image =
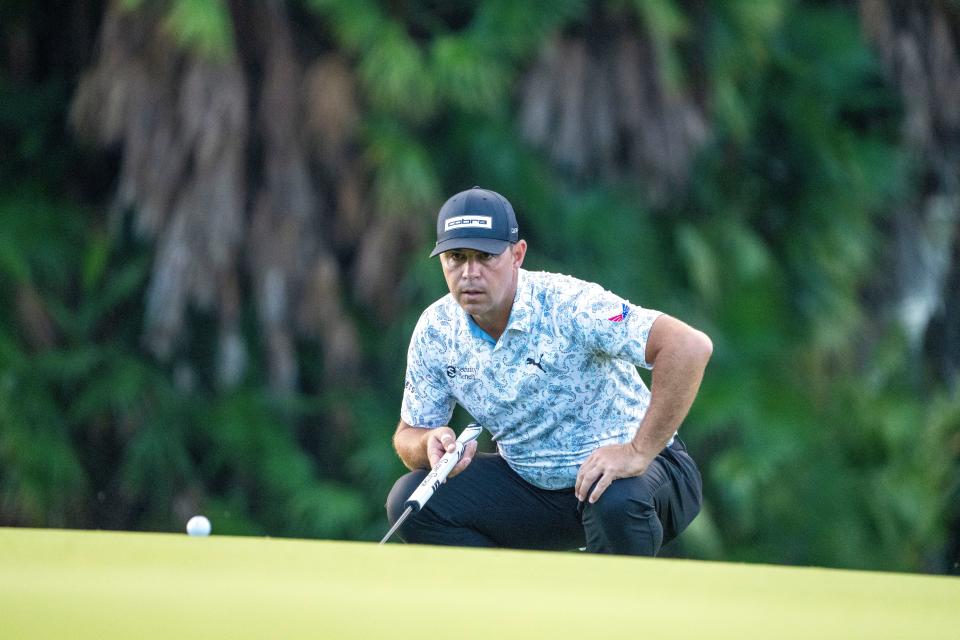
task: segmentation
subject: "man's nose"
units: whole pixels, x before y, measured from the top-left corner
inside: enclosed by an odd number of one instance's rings
[[[471,256],[466,260],[463,271],[463,276],[468,279],[476,277],[479,273],[479,258]]]

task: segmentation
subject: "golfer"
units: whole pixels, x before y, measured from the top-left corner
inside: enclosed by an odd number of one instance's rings
[[[476,441],[470,444],[444,486],[399,528],[398,537],[409,543],[551,550],[585,547],[589,552],[652,556],[690,524],[701,505],[701,475],[677,432],[696,395],[713,346],[707,335],[668,315],[635,305],[599,286],[566,275],[522,270],[526,249],[511,204],[500,194],[476,187],[452,196],[439,211],[436,244],[430,257],[438,256],[450,293],[424,310],[410,340],[401,418],[392,442],[409,472],[396,482],[386,502],[391,526],[404,510],[404,502],[444,453],[455,450],[456,433],[448,425],[456,402],[490,433],[498,453],[477,453]],[[651,389],[640,379],[636,366],[653,369]]]

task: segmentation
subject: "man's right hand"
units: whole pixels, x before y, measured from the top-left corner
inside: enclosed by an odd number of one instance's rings
[[[431,468],[435,467],[443,456],[456,450],[456,433],[450,428],[445,426],[432,429],[428,432],[426,443],[426,451]],[[475,455],[478,444],[474,439],[466,445],[462,458],[450,472],[448,478],[455,476],[466,468],[470,463]]]

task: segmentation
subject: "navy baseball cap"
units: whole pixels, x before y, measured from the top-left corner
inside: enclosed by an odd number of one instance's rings
[[[431,257],[452,249],[472,249],[490,254],[499,255],[511,244],[519,240],[518,226],[514,210],[508,200],[498,193],[478,187],[474,187],[450,197],[440,209],[437,222],[437,241]]]

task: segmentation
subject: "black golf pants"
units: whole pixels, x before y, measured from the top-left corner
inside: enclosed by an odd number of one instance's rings
[[[702,498],[700,473],[681,440],[676,437],[674,442],[657,456],[643,475],[614,481],[594,504],[579,503],[572,488],[553,490],[541,489],[525,481],[496,454],[478,454],[465,470],[442,485],[420,512],[411,515],[396,534],[408,543],[546,550],[567,550],[584,547],[591,552],[631,555],[655,556],[662,546],[683,531],[699,512]],[[404,504],[428,472],[417,470],[402,476],[395,484],[387,500],[387,514],[391,527],[404,511]]]

